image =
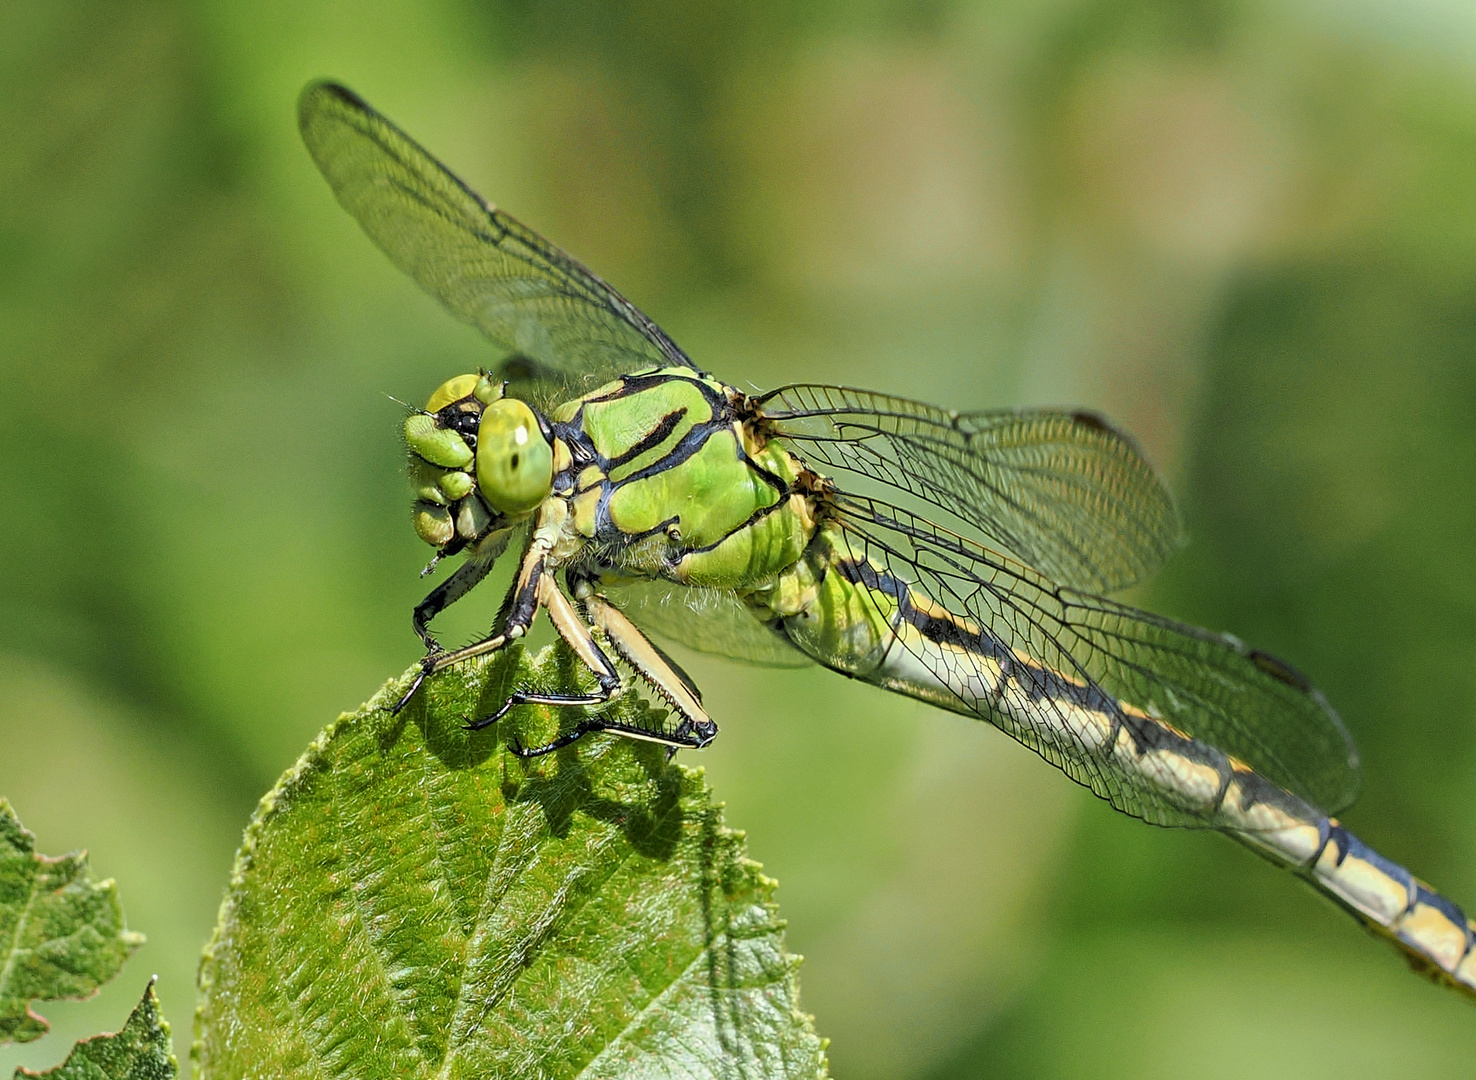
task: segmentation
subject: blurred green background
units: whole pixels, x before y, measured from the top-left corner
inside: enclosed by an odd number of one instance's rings
[[[150,943],[93,1002],[47,1006],[54,1036],[0,1053],[0,1070],[59,1061],[74,1038],[120,1024],[153,970],[182,1055],[188,1043],[195,963],[253,802],[325,722],[418,657],[408,618],[428,551],[410,532],[395,397],[418,402],[445,377],[497,358],[396,273],[337,206],[297,140],[294,98],[311,76],[342,78],[495,200],[594,266],[667,328],[704,367],[738,384],[836,380],[966,408],[1030,403],[1096,406],[1134,432],[1180,496],[1191,543],[1136,600],[1275,650],[1311,674],[1341,711],[1365,754],[1365,795],[1344,819],[1367,840],[1466,904],[1476,905],[1476,10],[1465,0],[712,0],[684,5],[604,0],[21,3],[0,5],[0,783],[46,852],[88,847]],[[993,730],[816,671],[773,672],[693,659],[724,736],[699,759],[772,875],[836,1073],[851,1078],[1471,1076],[1476,1007],[1409,974],[1396,956],[1291,878],[1218,836],[1151,829],[1116,814]],[[491,595],[448,622],[451,640],[492,617]]]

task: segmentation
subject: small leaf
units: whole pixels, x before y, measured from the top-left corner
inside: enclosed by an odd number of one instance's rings
[[[174,1080],[178,1072],[168,1023],[161,1017],[152,978],[138,1006],[134,1009],[124,1027],[118,1033],[101,1035],[77,1042],[63,1064],[39,1073],[20,1067],[14,1074],[14,1080],[33,1078],[52,1080]]]
[[[0,1044],[35,1040],[49,1028],[45,1020],[30,1010],[30,1001],[85,998],[118,972],[125,960],[144,939],[142,935],[127,931],[113,881],[93,882],[87,875],[87,859],[82,853],[53,858],[35,855],[34,836],[22,827],[7,801],[0,797]]]
[[[406,684],[393,682],[359,711],[332,723],[263,801],[247,830],[215,933],[202,964],[194,1051],[200,1076],[385,1077],[816,1077],[824,1072],[823,1044],[798,1006],[797,958],[785,953],[770,882],[743,853],[741,836],[724,827],[699,772],[668,763],[664,747],[613,736],[590,736],[561,751],[525,762],[505,750],[508,737],[536,746],[585,713],[525,706],[491,729],[469,734],[465,723],[493,712],[513,687],[570,688],[585,676],[562,649],[548,649],[531,661],[515,649],[438,675],[397,719],[385,710]],[[613,707],[619,721],[651,727],[660,719],[630,693]]]

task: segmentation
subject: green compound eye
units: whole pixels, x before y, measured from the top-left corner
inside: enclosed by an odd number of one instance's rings
[[[477,441],[476,466],[478,485],[484,499],[500,513],[511,515],[526,513],[547,498],[551,490],[553,470],[552,448],[545,440],[532,410],[523,401],[505,398],[487,405],[481,416]]]

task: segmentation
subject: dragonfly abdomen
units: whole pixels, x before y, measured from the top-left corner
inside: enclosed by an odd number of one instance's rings
[[[1067,674],[1008,644],[988,626],[948,610],[862,553],[843,529],[831,523],[821,528],[802,560],[762,597],[760,617],[774,618],[792,643],[825,666],[961,714],[989,720],[1119,806],[1121,790],[1136,787],[1144,796],[1136,805],[1171,806],[1174,813],[1158,820],[1217,825],[1226,797],[1233,794],[1240,804],[1235,824],[1293,825],[1311,812],[1304,802],[1240,769],[1231,757],[1108,693],[1084,672]],[[1079,767],[1086,760],[1097,763],[1095,770]]]
[[[986,627],[948,611],[858,551],[843,531],[828,524],[818,532],[805,557],[772,588],[749,599],[766,621],[773,618],[792,643],[824,665],[884,688],[994,723],[1115,804],[1170,805],[1182,821],[1215,827],[1290,869],[1370,928],[1398,945],[1418,968],[1476,994],[1476,927],[1458,906],[1367,846],[1335,820],[1233,756],[1188,735],[1145,710],[1111,695],[1083,672],[1068,674],[1010,647]],[[1090,771],[1079,765],[1087,759],[1104,766]],[[1135,799],[1121,797],[1128,787],[1139,791]]]
[[[1288,838],[1226,829],[1231,835],[1261,853],[1285,865],[1364,924],[1371,931],[1390,940],[1405,953],[1413,968],[1476,997],[1476,925],[1457,904],[1430,888],[1403,867],[1380,855],[1332,818],[1324,817],[1306,823],[1320,838],[1313,853],[1302,859],[1277,841]]]

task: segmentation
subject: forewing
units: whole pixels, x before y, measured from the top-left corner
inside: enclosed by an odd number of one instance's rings
[[[595,384],[649,366],[694,365],[658,327],[603,280],[554,245],[483,200],[415,142],[346,88],[332,83],[312,83],[304,91],[299,103],[299,125],[308,150],[342,205],[395,264],[458,317],[471,324],[508,353],[561,376],[572,385]]]
[[[634,582],[609,589],[609,598],[639,628],[659,638],[699,652],[733,658],[763,667],[792,668],[808,666],[814,662],[760,620],[729,590],[683,586],[663,581]]]
[[[837,496],[838,514],[852,546],[939,605],[966,620],[1019,657],[1034,661],[1032,693],[1015,695],[1010,704],[1020,714],[1043,722],[1016,724],[986,701],[959,695],[965,707],[1000,726],[1123,811],[1159,824],[1216,825],[1214,818],[1187,810],[1110,753],[1083,750],[1040,736],[1040,732],[1070,727],[1061,702],[1094,699],[1097,690],[1253,767],[1262,776],[1329,814],[1352,803],[1359,786],[1357,754],[1346,730],[1323,696],[1287,665],[1236,640],[1074,590],[1057,587],[1037,573],[897,507],[866,498]],[[917,657],[942,677],[939,666],[978,663],[973,654],[952,650]],[[953,671],[953,684],[968,683]]]
[[[1148,577],[1179,544],[1181,532],[1171,498],[1154,471],[1128,439],[1092,413],[1034,410],[955,413],[917,402],[875,393],[819,385],[792,385],[760,398],[762,411],[774,430],[818,467],[863,477],[938,507],[1054,581],[1092,592],[1113,592]]]

